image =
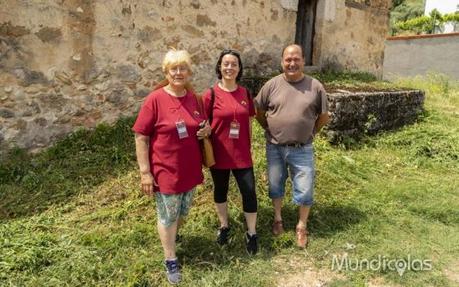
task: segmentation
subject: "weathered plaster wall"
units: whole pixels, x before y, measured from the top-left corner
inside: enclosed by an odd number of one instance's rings
[[[444,74],[455,80],[459,80],[459,33],[424,35],[391,37],[386,40],[384,67],[384,79],[393,79],[399,77],[410,77],[420,75],[425,75],[430,72]]]
[[[317,5],[315,33],[313,52],[313,63],[321,67],[328,67],[333,69],[342,70],[366,71],[381,77],[384,55],[384,40],[387,34],[389,17],[388,16],[391,0],[319,0]]]
[[[214,78],[214,65],[220,49],[231,47],[241,51],[247,73],[268,74],[278,69],[280,53],[283,46],[293,41],[296,15],[289,5],[290,1],[245,1],[185,0],[177,1],[164,0],[146,1],[120,0],[95,0],[35,1],[3,0],[0,9],[0,152],[14,145],[31,149],[47,146],[57,138],[79,127],[92,127],[101,122],[111,123],[121,116],[134,114],[145,96],[151,89],[152,85],[163,78],[160,67],[161,58],[170,46],[189,50],[194,62],[194,84],[199,92],[210,85]]]

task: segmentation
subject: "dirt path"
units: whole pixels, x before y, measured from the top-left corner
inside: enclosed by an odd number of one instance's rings
[[[343,276],[330,270],[324,269],[319,269],[313,265],[310,258],[303,254],[299,254],[295,256],[287,255],[276,256],[273,260],[273,266],[276,266],[275,270],[278,275],[276,282],[276,286],[283,287],[323,287],[327,286],[332,282],[344,278]]]
[[[284,255],[273,258],[272,264],[276,267],[278,278],[275,283],[277,287],[326,287],[336,281],[346,281],[346,277],[342,274],[333,271],[329,269],[320,269],[314,266],[313,262],[311,262],[311,258],[304,254],[299,254],[295,256],[290,256]],[[373,278],[365,285],[369,287],[399,287],[399,285],[393,284],[389,284],[382,278]],[[459,274],[455,274],[457,281]]]

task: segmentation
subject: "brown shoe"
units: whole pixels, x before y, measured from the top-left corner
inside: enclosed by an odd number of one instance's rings
[[[281,222],[281,220],[279,221],[274,221],[273,225],[272,226],[272,231],[273,235],[277,236],[285,232],[284,231],[282,220]]]
[[[298,228],[297,226],[296,230],[297,246],[300,248],[304,248],[307,246],[308,242],[308,230],[307,232],[306,228]]]

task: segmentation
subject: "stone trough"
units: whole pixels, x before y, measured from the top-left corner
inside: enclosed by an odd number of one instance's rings
[[[327,133],[332,142],[338,142],[347,137],[357,138],[365,134],[373,135],[380,131],[393,130],[414,122],[423,111],[424,96],[424,92],[420,90],[409,90],[405,91],[360,92],[350,93],[332,93],[328,94],[330,112],[333,118],[327,127]]]

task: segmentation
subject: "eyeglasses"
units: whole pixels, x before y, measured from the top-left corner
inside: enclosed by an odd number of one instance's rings
[[[172,74],[176,74],[180,72],[185,73],[189,71],[189,68],[186,66],[174,66],[168,69],[168,71]]]

